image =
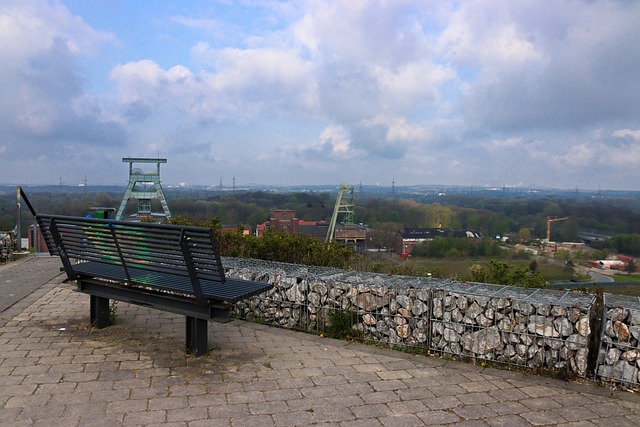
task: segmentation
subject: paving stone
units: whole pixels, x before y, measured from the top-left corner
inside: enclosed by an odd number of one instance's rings
[[[561,407],[560,404],[551,398],[545,397],[540,397],[538,398],[532,398],[524,399],[520,400],[520,404],[521,403],[529,408],[533,411],[542,411]]]
[[[472,405],[487,404],[495,402],[496,400],[495,398],[484,392],[477,392],[471,393],[461,394],[456,396],[461,403],[465,405]]]
[[[462,418],[466,420],[474,420],[486,418],[495,417],[496,413],[488,407],[481,405],[464,405],[453,408],[453,412],[460,416]]]
[[[530,424],[535,425],[545,425],[556,424],[567,421],[559,415],[551,411],[536,411],[534,412],[526,412],[519,414],[522,417],[527,420]]]
[[[453,412],[440,410],[430,411],[416,414],[424,423],[426,425],[437,425],[450,424],[459,422],[461,418]]]
[[[521,427],[530,426],[530,423],[524,419],[516,415],[501,415],[503,416],[498,416],[484,420],[486,422],[491,426],[498,427]]]
[[[19,310],[0,322],[0,425],[110,426],[121,425],[209,426],[268,425],[387,426],[454,424],[458,426],[579,425],[640,425],[640,402],[629,394],[492,369],[335,340],[241,321],[210,325],[210,343],[216,348],[206,356],[195,358],[184,354],[184,317],[119,302],[117,325],[103,330],[88,329],[88,297],[73,291],[74,285],[57,280],[46,284]]]
[[[454,396],[442,396],[440,397],[436,397],[431,399],[427,399],[424,403],[429,409],[434,410],[450,409],[455,408],[463,404]]]
[[[401,426],[405,427],[420,426],[424,426],[423,420],[419,416],[412,414],[395,414],[388,417],[382,417],[378,419],[384,426],[394,427]]]
[[[286,402],[280,401],[275,402],[271,401],[272,402],[249,403],[249,410],[251,414],[258,415],[262,415],[266,414],[270,415],[280,413],[288,412],[289,409]]]
[[[124,419],[123,423],[129,425],[155,425],[166,422],[166,410],[155,410],[153,411],[129,412],[124,414]]]
[[[340,422],[338,425],[341,427],[375,427],[382,426],[379,420],[370,418],[366,418],[364,419],[360,419]]]
[[[569,406],[565,407],[561,407],[553,409],[553,411],[568,421],[587,421],[599,417],[598,415],[587,407],[582,406],[578,407],[574,406]]]
[[[458,385],[454,384],[445,384],[435,387],[429,388],[436,397],[447,396],[453,396],[463,394],[467,392],[467,391]]]
[[[365,403],[370,404],[382,404],[392,402],[396,402],[400,400],[399,395],[392,391],[375,391],[377,392],[367,393],[362,395],[361,397]]]
[[[385,405],[375,404],[369,405],[363,405],[350,407],[351,411],[357,419],[367,419],[383,417],[393,415],[393,411]]]
[[[500,415],[508,415],[519,414],[524,412],[528,412],[531,410],[521,403],[514,401],[500,401],[493,403],[485,405],[495,412]]]
[[[507,389],[502,389],[491,391],[488,394],[496,400],[501,402],[519,400],[528,398],[528,395],[527,395],[518,389],[511,386]]]
[[[280,426],[304,426],[313,424],[315,421],[315,419],[312,411],[306,410],[299,410],[297,411],[291,411],[287,413],[283,413],[277,414],[272,415],[272,419],[275,425]]]
[[[184,422],[189,424],[193,421],[207,419],[208,415],[207,409],[203,407],[195,408],[174,409],[167,411],[167,422]]]

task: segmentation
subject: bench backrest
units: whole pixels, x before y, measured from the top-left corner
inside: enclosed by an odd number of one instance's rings
[[[224,282],[225,276],[217,246],[212,230],[201,227],[135,222],[41,214],[37,214],[37,220],[51,254],[60,256],[66,269],[70,260],[85,261],[121,266],[125,269],[132,268],[187,277],[196,282],[204,280]]]

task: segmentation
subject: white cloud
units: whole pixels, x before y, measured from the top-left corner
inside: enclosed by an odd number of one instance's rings
[[[354,156],[353,150],[351,148],[351,142],[347,132],[342,126],[330,126],[323,129],[320,135],[320,145],[325,153],[328,153],[329,157],[338,158],[345,160]]]
[[[486,145],[486,149],[491,152],[500,152],[504,150],[520,149],[524,147],[524,142],[522,137],[515,138],[509,138],[500,140],[496,139],[492,140]]]
[[[117,136],[122,141],[123,135],[118,127],[102,121],[97,111],[85,111],[82,116],[76,113],[77,100],[82,98],[86,80],[78,64],[81,59],[95,59],[103,45],[116,43],[116,38],[112,34],[95,30],[81,18],[72,14],[63,4],[57,1],[46,2],[26,0],[22,1],[8,1],[0,3],[0,91],[0,126],[3,130],[3,136],[8,143],[5,155],[9,158],[22,158],[33,156],[33,152],[46,152],[45,157],[63,158],[81,145],[99,143]]]
[[[640,142],[640,130],[622,129],[613,132],[612,136],[618,138],[628,138],[634,141],[639,142]]]
[[[206,43],[198,43],[192,52],[203,60],[207,57],[216,64],[217,72],[203,71],[196,75],[184,66],[175,66],[165,71],[155,62],[146,59],[116,66],[110,76],[117,83],[119,103],[127,105],[138,101],[160,111],[177,108],[193,119],[204,120],[240,119],[263,113],[267,115],[289,114],[296,115],[303,111],[313,111],[317,103],[315,87],[309,65],[299,58],[294,52],[271,49],[259,49],[243,50],[232,48],[213,50]]]
[[[640,100],[633,88],[640,87],[639,3],[622,1],[472,0],[463,2],[426,0],[367,1],[349,0],[266,2],[214,2],[202,7],[189,1],[176,5],[158,1],[152,15],[133,14],[137,2],[125,3],[140,28],[129,28],[72,3],[66,8],[64,0],[0,2],[0,123],[6,159],[46,146],[50,156],[95,156],[95,146],[117,147],[132,155],[171,154],[174,165],[195,176],[179,177],[176,181],[196,182],[215,160],[217,173],[241,171],[258,178],[284,182],[288,170],[304,165],[306,179],[333,180],[340,169],[371,179],[402,164],[405,183],[424,181],[447,183],[514,182],[567,182],[571,187],[584,181],[597,182],[606,165],[635,165],[640,137]],[[262,165],[259,173],[243,158],[234,158],[240,150]],[[630,167],[623,172],[629,184],[640,178],[638,168]],[[81,17],[68,10],[75,6],[89,15]]]

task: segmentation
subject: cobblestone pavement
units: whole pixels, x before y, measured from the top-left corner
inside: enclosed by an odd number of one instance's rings
[[[184,317],[119,302],[116,307],[117,325],[103,330],[88,329],[88,296],[78,293],[58,275],[32,295],[33,300],[0,326],[0,426],[108,426],[133,425],[218,426],[290,426],[315,424],[345,426],[410,426],[453,424],[479,426],[557,425],[568,426],[640,426],[640,396],[584,384],[577,384],[477,366],[346,342],[240,321],[223,324],[210,323],[210,353],[203,357],[187,357],[184,352]]]
[[[61,263],[58,258],[55,258],[48,256],[31,256],[23,258],[15,262],[0,265],[0,313],[4,312],[11,307],[40,288],[53,278],[59,274]],[[26,276],[30,279],[25,281]]]

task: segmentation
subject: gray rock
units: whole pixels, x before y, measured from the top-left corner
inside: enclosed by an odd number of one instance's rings
[[[534,307],[530,304],[526,302],[515,300],[512,304],[514,311],[517,311],[525,315],[530,315],[534,313],[535,311]]]
[[[432,330],[433,334],[442,335],[443,335],[445,328],[444,323],[440,322],[433,322],[432,326]]]
[[[442,299],[434,299],[433,304],[433,314],[432,312],[433,317],[437,319],[441,319],[443,315]]]
[[[509,299],[505,298],[495,298],[490,301],[489,306],[496,309],[501,310],[511,306],[511,302]]]
[[[404,295],[400,295],[396,297],[396,301],[400,304],[400,306],[404,308],[411,309],[412,303],[412,302],[408,296]]]
[[[478,324],[483,327],[487,327],[492,325],[493,324],[493,320],[491,318],[487,318],[484,313],[479,315],[476,319]]]
[[[462,338],[462,343],[464,350],[477,355],[485,355],[502,345],[500,333],[496,327],[491,327],[486,329],[482,329],[471,334],[465,335]]]
[[[483,309],[480,305],[475,302],[473,302],[466,310],[466,314],[469,318],[474,319],[480,315],[483,311]]]
[[[445,328],[443,334],[444,339],[448,342],[460,342],[461,338],[460,334],[459,334],[452,329],[448,328]]]
[[[287,300],[294,302],[301,302],[305,301],[306,286],[296,283],[290,288],[286,292]]]
[[[570,335],[573,331],[573,327],[570,321],[565,317],[556,317],[553,321],[554,328],[562,337],[566,337]]]
[[[524,358],[527,353],[527,346],[523,344],[519,344],[515,346],[515,348],[517,355]]]
[[[575,326],[579,334],[585,337],[589,336],[591,332],[588,316],[581,316]]]
[[[620,358],[621,353],[617,348],[614,347],[610,348],[606,352],[605,359],[605,363],[608,365],[612,365],[617,362]]]
[[[581,348],[576,352],[575,357],[571,360],[575,362],[575,367],[574,371],[580,376],[584,376],[586,372],[587,368],[588,360],[588,348]]]
[[[544,316],[530,316],[530,322],[528,326],[528,330],[530,333],[534,333],[541,336],[552,337],[556,337],[560,336],[559,332],[555,330],[552,323],[552,319]]]
[[[511,320],[508,318],[502,318],[497,324],[498,329],[504,331],[510,331],[514,328],[513,327]]]
[[[571,350],[578,350],[578,349],[586,347],[588,343],[588,338],[578,333],[575,333],[568,337],[566,341],[567,347]]]
[[[462,348],[462,346],[458,343],[451,343],[450,346],[450,352],[455,355],[460,355],[463,353]]]
[[[621,307],[615,307],[608,310],[606,316],[607,319],[611,319],[613,322],[618,321],[624,321],[627,317],[629,313],[628,310],[625,309]]]
[[[536,309],[537,314],[543,316],[547,316],[550,314],[551,310],[551,306],[547,304],[542,304],[538,306],[537,307],[537,311]]]
[[[318,307],[321,305],[321,295],[315,292],[310,292],[307,297],[308,302],[313,306]]]
[[[413,307],[411,311],[414,316],[420,316],[424,313],[427,312],[428,308],[427,304],[420,300],[416,300]]]
[[[416,341],[420,343],[422,343],[426,342],[428,337],[426,332],[418,329],[414,329],[412,334]]]
[[[318,281],[316,281],[311,284],[311,290],[315,292],[322,296],[323,296],[327,295],[328,291],[328,287],[325,283]]]

